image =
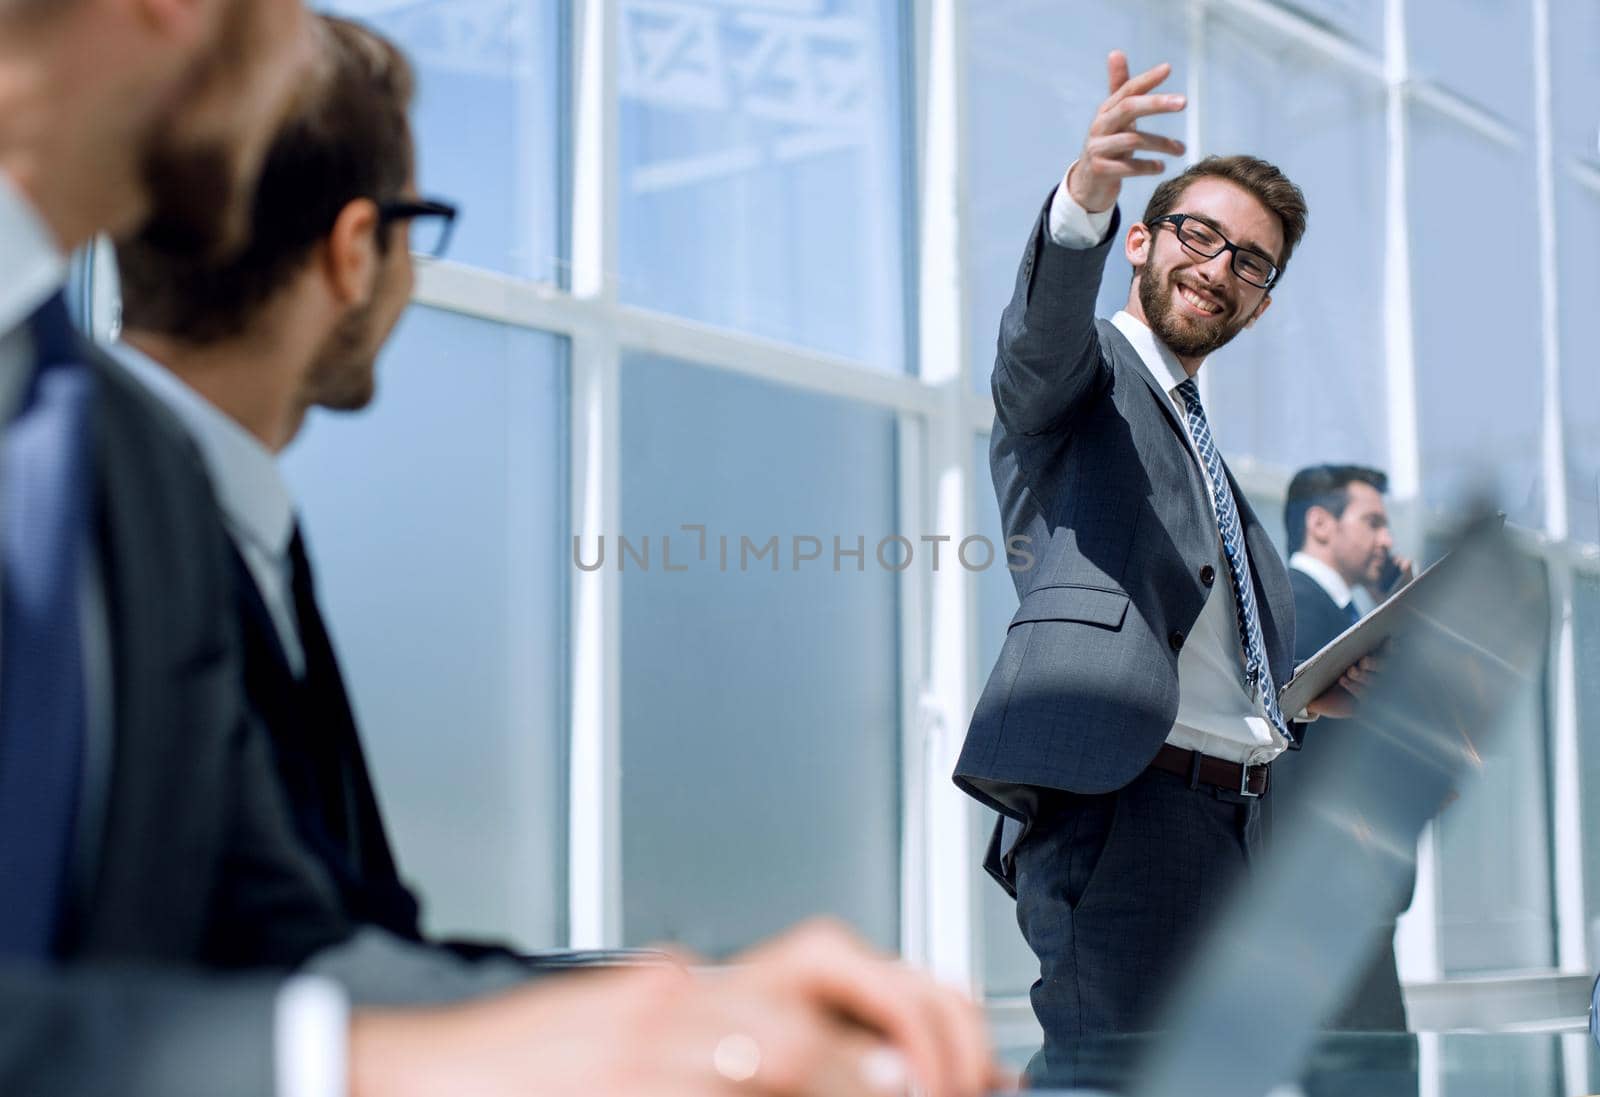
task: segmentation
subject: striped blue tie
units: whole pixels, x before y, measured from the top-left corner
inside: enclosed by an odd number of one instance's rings
[[[1292,740],[1278,702],[1277,692],[1267,660],[1246,544],[1234,497],[1211,433],[1194,379],[1188,378],[1178,385],[1176,391],[1184,403],[1191,435],[1210,480],[1212,497],[1231,585],[1236,599],[1237,621],[1244,658],[1247,683],[1261,699],[1267,717],[1283,738]]]
[[[38,364],[26,389],[22,406],[0,437],[0,551],[4,570],[0,590],[0,959],[46,960],[53,954],[72,846],[87,718],[80,597],[84,552],[89,542],[92,471],[90,432],[93,376],[80,359],[64,305],[58,296],[45,305],[31,322]]]

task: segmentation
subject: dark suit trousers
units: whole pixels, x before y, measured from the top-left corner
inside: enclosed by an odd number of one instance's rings
[[[1156,1023],[1158,1010],[1204,934],[1208,922],[1233,891],[1259,835],[1259,801],[1205,787],[1191,788],[1183,777],[1147,770],[1124,788],[1101,796],[1046,792],[1013,850],[1019,926],[1041,965],[1030,998],[1046,1039],[1027,1071],[1035,1084],[1075,1085],[1075,1056],[1080,1043],[1093,1038],[1148,1030]]]

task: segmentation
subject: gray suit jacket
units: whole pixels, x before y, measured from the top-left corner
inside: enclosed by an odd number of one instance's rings
[[[997,413],[991,444],[991,468],[1007,537],[1027,536],[1035,564],[1013,575],[1021,603],[972,719],[955,774],[956,784],[998,810],[1019,818],[1026,811],[1010,793],[1020,785],[1096,794],[1122,787],[1147,767],[1173,726],[1179,703],[1178,654],[1209,593],[1206,581],[1228,582],[1219,562],[1218,534],[1201,475],[1168,397],[1115,326],[1092,315],[1108,249],[1119,236],[1119,215],[1097,248],[1063,249],[1048,238],[1048,198],[1020,266],[1011,300],[1002,317],[992,386]],[[1229,472],[1246,536],[1271,672],[1282,683],[1292,670],[1293,602],[1285,565]]]

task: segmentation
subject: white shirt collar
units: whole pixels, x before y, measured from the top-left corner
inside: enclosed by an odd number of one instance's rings
[[[119,343],[110,349],[120,363],[178,416],[193,437],[201,453],[221,509],[230,530],[279,561],[285,560],[294,525],[293,501],[274,454],[254,436],[179,379],[176,375],[129,344]]]
[[[1349,585],[1336,570],[1324,562],[1302,551],[1298,551],[1291,555],[1289,563],[1291,567],[1311,577],[1341,609],[1349,607],[1354,594]]]
[[[1150,328],[1125,310],[1120,310],[1112,317],[1112,322],[1131,344],[1147,368],[1169,396],[1189,375],[1170,348],[1158,339]]]
[[[0,335],[23,323],[54,293],[65,284],[68,263],[41,217],[7,175],[0,171]]]

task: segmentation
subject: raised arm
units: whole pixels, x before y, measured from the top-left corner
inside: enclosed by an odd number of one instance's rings
[[[1019,269],[1012,299],[1002,317],[992,387],[1000,423],[1012,433],[1036,434],[1061,428],[1080,404],[1099,390],[1106,377],[1095,328],[1094,308],[1106,258],[1121,224],[1114,210],[1124,177],[1161,173],[1163,162],[1137,156],[1140,151],[1182,155],[1183,143],[1137,130],[1137,120],[1148,115],[1181,111],[1186,104],[1183,95],[1152,94],[1172,70],[1166,63],[1130,79],[1125,54],[1115,50],[1108,59],[1109,96],[1097,111],[1078,157],[1040,215]]]

